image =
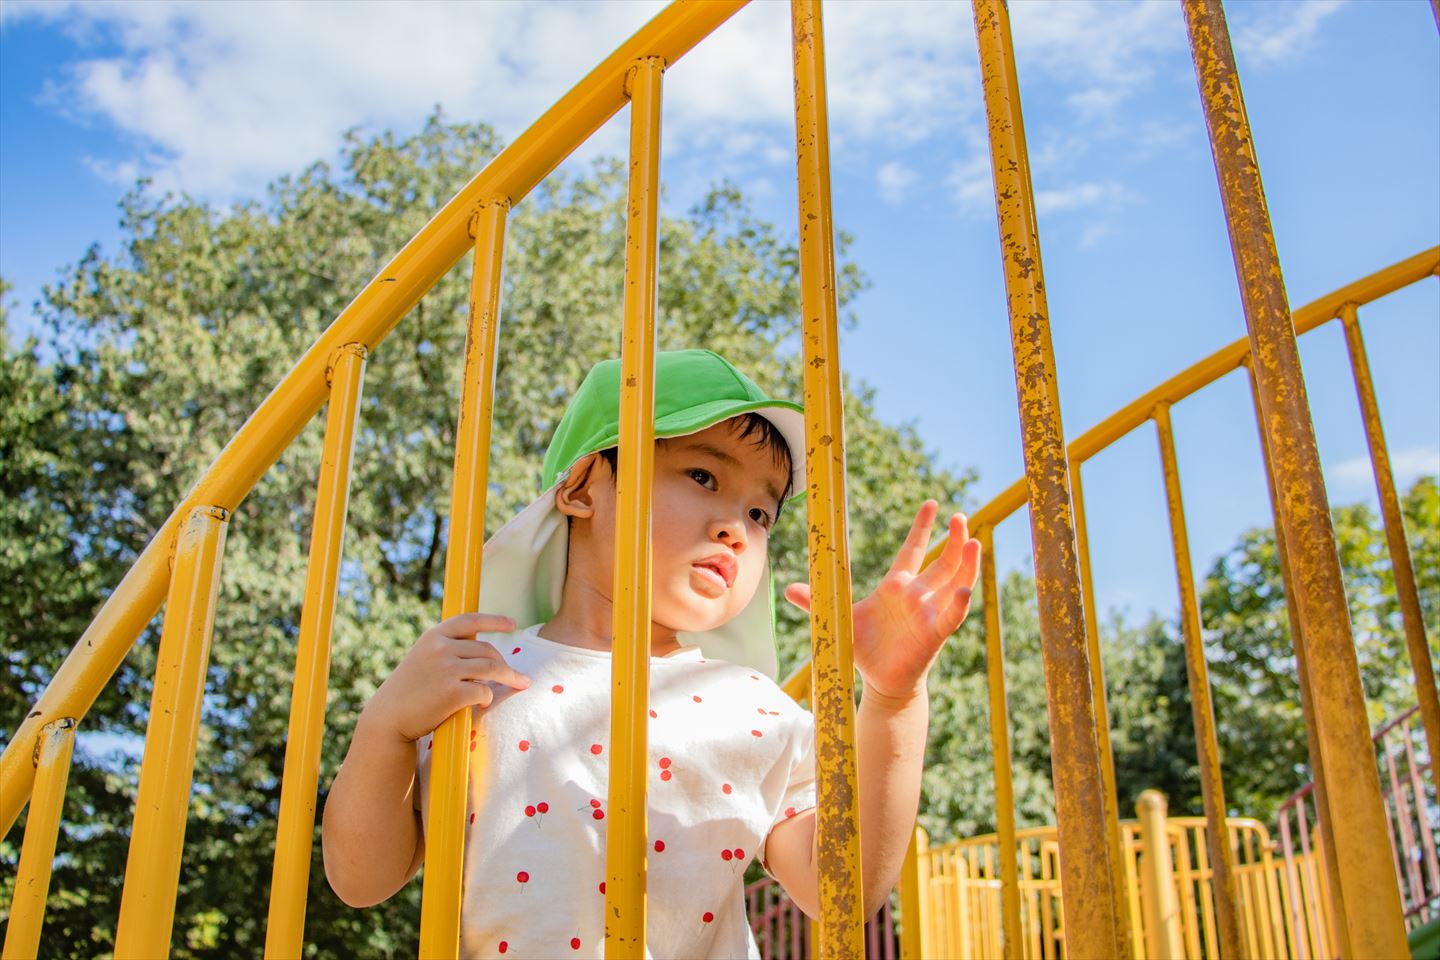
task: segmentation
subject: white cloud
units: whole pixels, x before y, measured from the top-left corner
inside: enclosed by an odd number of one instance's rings
[[[346,127],[410,129],[439,102],[450,116],[486,120],[510,140],[664,5],[658,0],[588,0],[582,3],[274,3],[206,2],[91,3],[6,0],[5,19],[36,18],[57,23],[87,52],[100,39],[110,50],[67,64],[54,109],[110,122],[133,146],[134,156],[97,159],[92,167],[109,177],[134,168],[165,185],[216,198],[254,191],[272,177],[328,155]],[[831,133],[836,143],[913,142],[948,128],[979,104],[969,14],[959,5],[890,2],[833,5],[825,11]],[[666,150],[717,153],[738,165],[790,163],[793,153],[793,105],[788,4],[758,2],[740,11],[666,75]],[[624,149],[624,135],[608,128],[601,135],[607,150]]]
[[[994,195],[990,161],[988,153],[976,151],[966,160],[954,163],[951,167],[945,181],[952,197],[963,213],[978,218],[994,214]]]
[[[910,186],[917,180],[916,172],[901,161],[891,161],[882,165],[876,172],[876,179],[882,200],[895,206],[901,203]]]
[[[1289,0],[1285,1],[1242,5],[1231,14],[1235,22],[1232,28],[1233,42],[1238,56],[1248,64],[1264,65],[1286,61],[1303,53],[1310,47],[1322,22],[1342,6],[1343,0]]]
[[[1041,216],[1109,203],[1113,203],[1123,198],[1124,190],[1114,181],[1100,182],[1090,181],[1070,184],[1055,189],[1036,190],[1035,199],[1037,215]]]
[[[1391,454],[1390,459],[1392,475],[1397,488],[1402,490],[1410,485],[1422,475],[1440,475],[1440,448],[1430,447],[1417,447]],[[1368,455],[1341,461],[1325,468],[1326,477],[1341,491],[1374,490],[1374,472]]]

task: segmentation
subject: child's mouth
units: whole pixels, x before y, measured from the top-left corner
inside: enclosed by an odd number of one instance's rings
[[[708,583],[713,585],[721,591],[729,590],[729,585],[719,571],[712,567],[698,564],[692,564],[692,569],[697,572],[699,577]]]

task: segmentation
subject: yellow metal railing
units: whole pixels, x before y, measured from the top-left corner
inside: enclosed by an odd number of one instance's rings
[[[1069,955],[1060,874],[1061,846],[1054,826],[1019,830],[1015,846],[1006,846],[993,834],[933,847],[922,846],[914,882],[920,894],[920,956],[970,960],[997,960],[1004,955],[1031,960],[1056,960]],[[1148,790],[1138,804],[1139,819],[1120,823],[1127,926],[1133,931],[1132,960],[1192,960],[1225,955],[1218,919],[1217,872],[1210,856],[1208,817],[1167,818],[1164,796]],[[1237,936],[1244,956],[1259,960],[1333,955],[1313,947],[1313,928],[1326,924],[1326,901],[1318,883],[1317,854],[1311,851],[1288,859],[1274,857],[1270,832],[1257,819],[1227,818],[1225,848],[1233,854],[1231,872]],[[1019,863],[1019,941],[1009,941],[1004,932],[1003,884],[996,863],[1009,859]],[[1014,942],[1019,948],[1008,952],[1005,945]]]
[[[1155,932],[1137,919],[1134,835],[1119,823],[1080,474],[1087,459],[1149,419],[1161,440],[1208,826],[1173,851],[1215,895],[1180,934],[1204,939],[1208,955],[1256,954],[1265,925],[1247,893],[1252,862],[1219,841],[1227,828],[1168,408],[1229,371],[1249,366],[1291,609],[1313,767],[1318,828],[1327,838],[1318,875],[1338,953],[1380,957],[1404,950],[1399,898],[1383,851],[1384,807],[1369,756],[1365,709],[1294,337],[1334,317],[1343,320],[1371,448],[1430,754],[1440,740],[1440,709],[1358,322],[1357,309],[1440,268],[1440,250],[1426,251],[1290,314],[1219,0],[1182,0],[1251,334],[1123,408],[1067,446],[1064,438],[1008,12],[1002,0],[973,0],[1027,474],[970,519],[985,548],[983,579],[999,838],[983,859],[914,848],[910,859],[941,895],[927,916],[927,898],[908,892],[907,952],[939,944],[961,914],[983,918],[984,946],[1014,956],[1136,956]],[[17,899],[5,956],[21,956],[38,933],[73,730],[168,594],[115,955],[164,956],[168,951],[205,670],[226,526],[232,511],[327,400],[330,404],[298,655],[266,951],[274,956],[300,953],[331,620],[348,492],[348,472],[366,356],[467,250],[474,259],[442,614],[448,617],[477,603],[506,215],[533,187],[625,104],[632,106],[624,345],[626,380],[621,455],[615,634],[635,636],[635,648],[616,650],[610,791],[613,820],[607,850],[607,955],[644,955],[644,713],[647,693],[649,408],[652,401],[660,84],[665,71],[741,7],[745,0],[676,0],[605,60],[441,208],[334,320],[203,473],[101,608],[0,756],[0,831],[7,831],[34,793],[22,859],[27,900]],[[814,680],[819,792],[820,954],[858,957],[863,949],[844,440],[831,217],[822,20],[818,0],[792,0],[803,359],[806,411],[812,659],[786,687],[795,691]],[[1054,762],[1057,823],[1052,836],[1015,830],[992,529],[1029,502]],[[435,736],[421,941],[425,956],[456,955],[469,711],[445,722]]]

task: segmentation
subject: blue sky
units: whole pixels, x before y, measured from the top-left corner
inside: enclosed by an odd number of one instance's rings
[[[269,179],[333,154],[346,127],[413,132],[436,102],[452,117],[489,122],[510,139],[660,7],[655,2],[513,3],[75,3],[0,2],[0,274],[12,283],[22,330],[41,287],[93,244],[117,252],[117,200],[138,175],[219,203],[257,194]],[[1067,437],[1071,438],[1168,376],[1246,332],[1178,3],[1011,0]],[[873,285],[855,304],[860,323],[842,345],[845,368],[874,386],[885,419],[911,422],[946,464],[979,470],[976,507],[1023,473],[1003,288],[969,4],[832,1],[826,9],[835,216]],[[1292,307],[1440,242],[1440,43],[1428,0],[1272,1],[1226,3]],[[662,172],[671,206],[684,209],[720,176],[739,182],[762,215],[793,233],[795,199],[787,5],[757,0],[667,74]],[[1172,615],[1177,598],[1153,427],[1142,428],[1090,463],[1085,478],[1100,609]],[[1200,572],[1247,527],[1270,522],[1247,385],[1237,373],[1173,410],[1194,564]],[[1431,279],[1361,312],[1399,483],[1440,469],[1440,285]],[[1335,325],[1301,340],[1331,502],[1375,501],[1342,335]],[[1005,569],[1028,564],[1029,526],[1021,513],[997,531],[997,552]],[[622,113],[569,163],[624,150],[627,116]]]

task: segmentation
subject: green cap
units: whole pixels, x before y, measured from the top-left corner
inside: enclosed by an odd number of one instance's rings
[[[803,407],[791,402],[772,399],[728,361],[707,349],[657,352],[655,368],[655,438],[684,436],[748,412],[756,412],[772,422],[785,437],[790,447],[792,466],[792,492],[804,491]],[[598,362],[585,377],[557,427],[544,459],[542,486],[548,491],[585,455],[619,445],[620,360],[616,359]]]

